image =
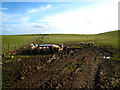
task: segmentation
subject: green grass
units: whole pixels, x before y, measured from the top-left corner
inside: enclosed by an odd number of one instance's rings
[[[37,39],[40,39],[38,37],[40,36],[28,36],[22,35],[24,36],[20,35],[3,35],[2,38],[2,52],[7,52],[8,50],[8,43],[9,45],[9,50],[12,51],[10,50],[15,50],[15,46],[17,48],[19,48],[24,45],[29,43]]]
[[[47,37],[43,39],[43,43],[48,43],[63,44],[61,43],[68,44],[79,44],[81,42],[85,42],[87,44],[89,42],[94,42],[95,44],[95,45],[99,46],[103,45],[107,46],[111,46],[118,49],[118,36],[120,36],[120,34],[118,33],[120,30],[115,31],[109,32],[99,34],[91,35],[87,35],[73,34],[56,34],[58,35],[54,34],[46,36]],[[49,37],[49,39],[46,38]]]
[[[7,88],[13,84],[13,82],[11,81],[7,81],[4,83],[3,81],[3,86],[1,87],[6,88]]]
[[[120,30],[118,30],[116,31],[108,32],[96,35],[96,41],[95,42],[99,45],[103,44],[106,45],[111,46],[118,49],[118,44],[119,46],[118,41],[118,39],[120,35],[119,31],[120,31]]]
[[[112,60],[116,61],[120,61],[120,54],[114,54],[116,55],[112,55],[114,56],[109,59],[111,60],[114,61]]]
[[[65,66],[66,69],[69,69],[73,71],[77,69],[79,66],[80,68],[82,64],[80,63],[74,62],[72,62]]]
[[[19,48],[19,43],[20,45],[21,46],[31,42],[35,40],[38,40],[38,43],[40,43],[38,39],[41,39],[37,37],[44,36],[42,44],[49,44],[47,43],[51,44],[49,43],[54,44],[52,43],[57,44],[79,44],[81,42],[85,42],[87,44],[89,42],[94,42],[96,46],[100,46],[103,45],[107,46],[111,46],[118,49],[118,36],[120,36],[120,33],[118,33],[120,30],[116,30],[118,31],[113,31],[104,33],[91,35],[75,34],[42,34],[44,35],[39,34],[27,35],[3,35],[2,38],[2,52],[6,52],[8,48],[8,42],[9,44],[10,50],[14,50],[15,49],[15,45],[16,43],[16,47]]]

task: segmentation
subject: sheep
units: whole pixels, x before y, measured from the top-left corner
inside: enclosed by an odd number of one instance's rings
[[[37,48],[38,46],[38,44],[33,45]]]
[[[69,54],[73,56],[74,54],[73,50],[72,52],[71,50]]]
[[[5,57],[5,53],[4,54],[3,52],[2,57]]]
[[[49,48],[51,52],[55,49],[53,48],[55,47],[51,46]]]
[[[48,47],[43,47],[42,49],[42,53],[43,51],[45,53],[50,51],[50,48]]]
[[[37,50],[39,53],[42,51],[42,47],[38,47]]]
[[[39,44],[35,44],[35,46],[32,42],[31,45],[31,54],[33,50],[37,49],[38,45]]]
[[[47,47],[42,47],[42,52],[45,52],[47,50],[45,48]]]
[[[48,51],[49,53],[50,49],[47,45],[46,50],[47,53]]]
[[[88,42],[88,46],[91,46],[90,42],[89,44]]]
[[[33,51],[35,47],[33,43],[32,42],[30,46],[31,52],[32,54],[32,50]]]
[[[34,45],[35,44],[31,43],[30,47],[33,47]]]
[[[54,50],[56,51],[60,51],[60,47],[57,45],[53,45]]]
[[[94,42],[91,42],[91,46],[95,45],[94,44]]]
[[[59,45],[61,46],[59,49],[59,51],[62,51],[64,47],[64,45],[63,44]]]
[[[93,46],[94,44],[95,43],[92,42],[88,43],[88,46]]]
[[[64,45],[64,48],[63,49],[65,50],[70,47],[68,45]]]
[[[85,42],[80,42],[80,45],[83,45],[84,43]]]

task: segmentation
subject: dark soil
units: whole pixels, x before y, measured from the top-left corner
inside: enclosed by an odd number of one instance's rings
[[[112,56],[113,52],[111,55],[111,53],[99,48],[95,47],[88,47],[86,48],[69,48],[60,52],[54,52],[46,54],[40,54],[42,55],[35,53],[34,54],[30,54],[30,52],[25,50],[16,53],[16,56],[19,55],[23,56],[21,55],[27,56],[25,57],[21,57],[21,59],[19,61],[18,59],[14,62],[4,62],[3,65],[3,89],[4,87],[13,88],[49,88],[62,89],[66,88],[71,89],[77,88],[75,89],[84,88],[98,89],[105,88],[115,88],[115,89],[120,87],[120,62],[118,61],[113,61],[106,59],[103,58],[103,56],[108,56],[106,55]],[[13,60],[16,59],[15,57]],[[28,56],[29,54],[29,57],[27,57]]]

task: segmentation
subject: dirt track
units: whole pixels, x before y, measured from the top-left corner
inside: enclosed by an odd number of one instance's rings
[[[62,88],[94,88],[114,88],[118,87],[114,85],[116,85],[120,82],[120,78],[119,80],[120,75],[118,74],[113,73],[111,69],[112,67],[111,61],[107,60],[106,60],[102,57],[106,55],[111,55],[110,53],[102,51],[95,47],[88,47],[90,48],[76,49],[68,49],[61,52],[58,52],[46,55],[30,55],[30,57],[24,57],[19,61],[14,62],[16,63],[7,63],[3,65],[7,66],[5,65],[11,65],[13,68],[14,69],[8,72],[8,73],[11,79],[14,83],[10,88],[55,88],[57,89]],[[119,64],[120,63],[115,63],[116,65],[113,69],[117,67],[120,69]],[[22,54],[26,55],[30,53],[29,52],[22,52],[21,56]],[[111,80],[114,79],[114,82]]]

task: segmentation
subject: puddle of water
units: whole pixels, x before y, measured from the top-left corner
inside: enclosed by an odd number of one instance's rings
[[[103,56],[104,59],[110,59],[112,57],[108,56]]]
[[[53,58],[53,60],[56,60],[58,58]]]

